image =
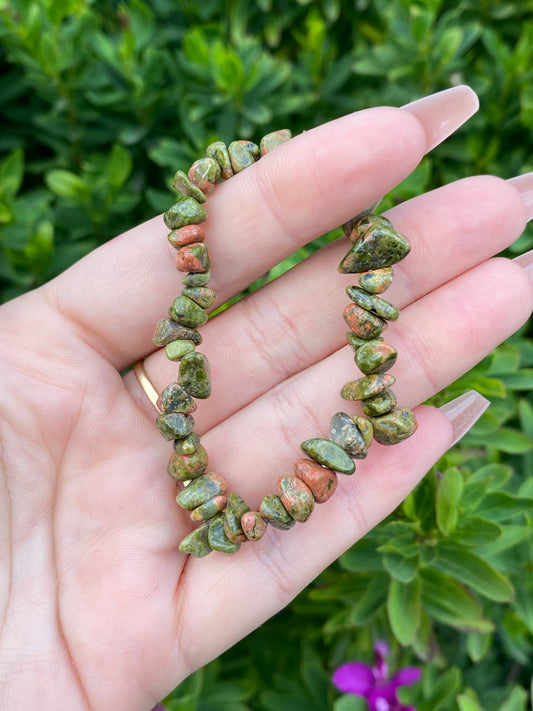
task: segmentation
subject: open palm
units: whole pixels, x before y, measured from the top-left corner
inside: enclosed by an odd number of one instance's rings
[[[122,378],[121,372],[138,358],[147,357],[145,367],[159,391],[176,378],[176,365],[152,350],[151,332],[180,288],[162,218],[156,218],[100,248],[47,286],[3,306],[0,312],[1,419],[0,424],[0,707],[7,708],[147,710],[194,669],[210,660],[282,607],[339,554],[390,512],[446,449],[453,437],[448,419],[434,408],[418,407],[419,430],[414,437],[392,449],[375,444],[353,477],[341,477],[336,496],[315,511],[309,522],[285,532],[271,529],[259,543],[246,545],[232,558],[216,552],[199,560],[180,555],[176,545],[191,528],[189,516],[174,504],[176,484],[164,473],[171,448],[154,426],[155,413],[131,372]],[[328,246],[273,283],[205,324],[201,348],[212,364],[213,394],[194,415],[209,455],[209,470],[218,472],[254,507],[274,488],[279,475],[290,472],[302,439],[326,435],[331,414],[346,407],[338,395],[340,387],[354,376],[353,357],[345,341],[342,316],[347,278],[336,273],[336,265],[347,248],[345,241]],[[469,368],[529,317],[533,298],[531,284],[518,264],[491,257],[519,236],[527,216],[521,195],[509,183],[488,176],[463,180],[400,205],[389,214],[397,229],[410,237],[413,253],[395,269],[396,279],[386,297],[404,310],[386,337],[399,351],[395,391],[402,406],[415,407]],[[221,304],[304,243],[345,221],[389,190],[413,170],[443,125],[443,113],[381,108],[356,113],[297,137],[216,190],[208,202],[207,235],[212,257],[213,283]]]

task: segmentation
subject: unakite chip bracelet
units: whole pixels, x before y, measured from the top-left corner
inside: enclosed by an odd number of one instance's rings
[[[208,285],[210,278],[210,258],[202,223],[208,218],[203,204],[218,182],[229,179],[291,138],[291,131],[284,129],[265,135],[258,146],[247,140],[234,141],[227,146],[219,140],[208,146],[205,156],[192,165],[187,175],[181,171],[176,172],[173,184],[178,193],[177,201],[163,216],[169,230],[168,240],[176,250],[176,268],[185,274],[181,293],[169,307],[169,316],[158,321],[153,340],[156,346],[164,347],[168,359],[179,362],[178,378],[158,396],[140,362],[133,367],[141,385],[159,413],[156,423],[163,437],[174,442],[167,472],[180,485],[176,500],[199,525],[180,542],[179,551],[202,558],[214,550],[226,553],[237,553],[242,543],[261,540],[269,525],[285,531],[309,518],[315,506],[328,500],[336,490],[338,473],[350,475],[355,472],[354,459],[364,458],[373,439],[384,445],[397,444],[412,435],[417,426],[414,414],[406,408],[398,407],[391,387],[396,379],[386,372],[395,364],[397,353],[381,336],[389,321],[398,319],[399,310],[380,296],[391,285],[394,273],[391,266],[407,256],[410,248],[407,238],[397,232],[387,218],[366,211],[343,225],[351,246],[338,268],[343,274],[358,274],[358,284],[345,288],[350,301],[343,312],[348,328],[347,339],[355,352],[354,361],[364,376],[344,384],[340,396],[349,401],[360,400],[364,416],[334,413],[330,425],[329,438],[310,438],[299,445],[307,457],[296,460],[293,474],[279,476],[276,493],[265,495],[256,512],[235,492],[230,492],[227,482],[218,474],[208,471],[208,456],[194,428],[195,399],[208,398],[211,391],[209,365],[206,357],[197,350],[203,339],[197,329],[208,320],[207,311],[215,301],[215,293]]]

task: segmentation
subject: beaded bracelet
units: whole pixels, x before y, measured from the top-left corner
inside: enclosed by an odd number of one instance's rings
[[[337,472],[349,475],[355,472],[354,459],[364,458],[373,439],[384,445],[396,444],[409,437],[418,426],[411,410],[398,406],[391,388],[396,379],[386,372],[395,364],[397,353],[380,335],[399,315],[399,310],[379,296],[390,286],[393,278],[392,266],[407,255],[410,249],[407,238],[395,231],[389,219],[366,211],[344,224],[344,230],[352,245],[338,267],[341,273],[359,273],[358,286],[348,286],[346,290],[351,302],[344,310],[344,318],[350,329],[346,338],[355,351],[354,359],[363,376],[344,385],[340,396],[349,401],[360,401],[365,417],[339,412],[332,417],[329,438],[311,438],[299,445],[308,458],[300,458],[294,464],[294,475],[282,475],[277,482],[277,493],[263,497],[258,511],[253,511],[237,493],[229,493],[228,483],[217,473],[207,472],[208,456],[194,427],[195,398],[204,399],[210,396],[209,364],[206,357],[195,349],[203,340],[197,329],[208,320],[207,309],[215,302],[215,293],[208,285],[210,278],[210,259],[202,223],[208,218],[203,204],[219,180],[226,180],[291,138],[291,131],[284,129],[265,135],[258,146],[250,141],[234,141],[228,146],[219,141],[208,146],[205,157],[195,162],[187,175],[181,171],[176,172],[173,184],[179,199],[164,215],[164,221],[171,231],[167,238],[176,249],[176,268],[185,273],[181,295],[171,304],[168,317],[158,321],[153,340],[156,346],[164,346],[168,359],[179,362],[179,377],[158,396],[148,380],[141,363],[135,366],[136,376],[158,411],[157,426],[165,439],[175,441],[168,467],[169,476],[183,485],[175,500],[200,525],[184,538],[178,547],[181,552],[201,557],[214,550],[234,554],[243,542],[262,539],[268,524],[283,531],[308,519],[316,503],[326,502],[337,489]]]

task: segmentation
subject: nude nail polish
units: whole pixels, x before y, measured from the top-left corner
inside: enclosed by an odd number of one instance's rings
[[[519,191],[524,201],[526,208],[526,217],[527,221],[533,220],[533,171],[522,175],[512,178],[507,181],[509,183],[516,189]]]
[[[512,259],[512,261],[520,265],[524,270],[527,274],[531,281],[533,281],[533,249]]]
[[[444,413],[451,423],[453,428],[453,440],[451,446],[457,443],[472,427],[490,405],[490,401],[485,398],[475,390],[471,390],[440,407],[440,411]]]
[[[427,143],[426,152],[428,152],[447,138],[472,116],[479,109],[479,101],[475,92],[469,87],[465,85],[460,85],[422,98],[401,107],[413,114],[422,124],[426,133]]]

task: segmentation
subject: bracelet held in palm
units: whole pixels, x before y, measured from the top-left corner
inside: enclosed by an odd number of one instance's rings
[[[211,391],[208,360],[196,348],[203,340],[197,328],[208,320],[207,311],[215,301],[215,293],[208,285],[210,278],[210,259],[202,223],[208,218],[203,203],[219,181],[228,179],[291,138],[290,130],[281,130],[264,136],[259,146],[249,141],[236,141],[227,146],[221,141],[207,147],[206,156],[193,164],[188,174],[177,171],[173,186],[179,193],[178,201],[164,215],[165,224],[172,230],[167,238],[177,251],[176,264],[178,271],[186,272],[182,291],[169,308],[169,317],[158,322],[154,336],[155,345],[165,347],[167,358],[179,362],[179,377],[158,396],[153,391],[150,398],[160,413],[156,423],[165,439],[175,441],[167,473],[175,480],[184,484],[175,500],[200,525],[182,540],[179,547],[181,552],[201,557],[215,550],[227,553],[235,553],[242,543],[262,539],[268,525],[284,530],[308,519],[315,505],[329,499],[337,487],[337,473],[352,474],[355,470],[354,460],[366,457],[372,438],[385,445],[401,442],[416,430],[416,419],[410,410],[398,406],[391,388],[396,379],[387,372],[396,362],[397,352],[380,337],[389,321],[398,319],[399,311],[380,296],[391,284],[393,276],[392,266],[408,254],[410,247],[406,238],[395,231],[390,221],[382,216],[364,213],[343,225],[352,245],[338,267],[341,273],[358,274],[358,286],[348,286],[346,290],[351,302],[344,310],[344,318],[350,329],[346,338],[355,351],[355,362],[364,376],[343,385],[341,397],[349,401],[361,401],[362,416],[351,416],[343,412],[336,413],[331,420],[330,438],[311,438],[299,445],[308,458],[299,458],[294,465],[294,475],[282,475],[277,482],[277,492],[264,497],[257,511],[253,511],[237,493],[231,493],[223,476],[207,471],[208,455],[194,429],[195,400],[209,397]],[[142,386],[150,397],[142,365],[137,364],[136,371]]]

